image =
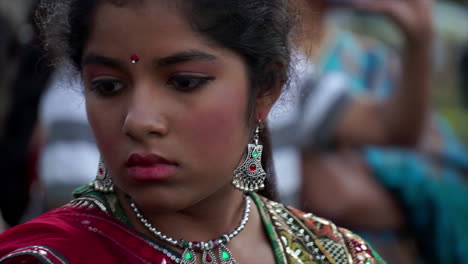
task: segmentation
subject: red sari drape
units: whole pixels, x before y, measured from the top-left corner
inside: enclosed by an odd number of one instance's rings
[[[137,263],[170,264],[175,262],[154,247],[153,244],[119,221],[96,208],[80,208],[67,206],[52,211],[25,224],[13,228],[0,235],[0,263],[71,263],[75,264],[84,263]]]

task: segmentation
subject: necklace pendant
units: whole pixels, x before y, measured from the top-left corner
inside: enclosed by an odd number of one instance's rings
[[[202,257],[202,264],[217,264],[216,257],[212,250],[203,250]]]
[[[220,243],[218,251],[219,251],[219,254],[220,264],[238,264],[238,262],[234,260],[234,259],[231,252],[230,251],[224,244]]]
[[[197,264],[196,255],[193,249],[189,248],[186,248],[183,253],[182,256],[180,264]]]

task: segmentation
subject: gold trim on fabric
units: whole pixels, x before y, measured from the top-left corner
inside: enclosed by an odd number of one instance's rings
[[[263,219],[263,221],[262,222],[270,225],[273,232],[272,233],[278,245],[281,252],[281,256],[282,260],[285,264],[289,264],[289,263],[286,256],[286,252],[283,244],[277,232],[273,222],[272,215],[270,212],[270,201],[263,197],[259,196],[260,199],[257,199],[260,201],[263,208],[258,207],[260,214],[260,215]],[[268,221],[268,223],[265,222]]]
[[[336,264],[336,261],[328,254],[329,252],[321,242],[320,242],[318,237],[303,223],[301,219],[299,219],[293,214],[289,210],[287,211],[291,214],[289,215],[294,218],[297,222],[313,239],[315,244],[327,258],[331,263],[332,264]],[[325,221],[321,219],[316,219],[320,222],[325,225],[331,225],[333,230],[334,225],[327,221]],[[287,210],[287,208],[284,209]]]

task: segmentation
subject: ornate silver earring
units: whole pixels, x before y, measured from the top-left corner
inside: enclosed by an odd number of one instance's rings
[[[107,169],[104,164],[102,157],[99,163],[98,170],[95,180],[90,183],[89,185],[96,190],[100,192],[107,193],[113,192],[114,190],[114,186],[111,175],[108,173]]]
[[[263,150],[263,145],[259,144],[259,138],[260,128],[261,122],[259,122],[256,128],[255,133],[252,144],[248,144],[248,152],[245,160],[239,167],[234,170],[234,177],[232,183],[236,188],[241,190],[245,192],[253,192],[261,190],[265,187],[264,182],[266,177],[266,173],[263,168],[261,163],[261,159]]]

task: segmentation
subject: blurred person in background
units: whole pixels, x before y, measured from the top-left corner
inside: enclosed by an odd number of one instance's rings
[[[279,174],[292,176],[278,178],[280,195],[289,202],[304,209],[325,215],[347,226],[362,230],[373,243],[390,263],[463,263],[468,252],[466,220],[468,216],[466,204],[468,196],[466,177],[468,162],[463,145],[440,117],[432,114],[429,106],[431,81],[433,32],[430,1],[391,1],[311,1],[299,2],[302,11],[298,13],[304,22],[303,38],[298,40],[299,60],[297,85],[305,89],[293,91],[302,97],[299,107],[289,112],[289,120],[277,125],[277,134],[273,133],[273,141],[277,146],[286,143],[293,133],[293,142],[302,146],[302,151],[281,148],[274,156]],[[332,5],[387,15],[399,26],[405,39],[400,59],[388,48],[381,44],[339,29],[325,22],[325,13]],[[294,133],[287,127],[288,122],[293,124]],[[413,248],[412,241],[416,238],[417,252]],[[450,246],[440,241],[455,241]],[[366,147],[370,145],[381,145],[386,147]],[[317,39],[310,36],[322,36]],[[435,236],[439,239],[427,239]]]
[[[1,33],[0,52],[1,93],[0,102],[1,111],[0,158],[0,170],[2,174],[2,190],[0,194],[0,206],[3,217],[9,226],[17,225],[23,216],[29,202],[32,183],[37,180],[36,168],[41,138],[36,128],[38,107],[40,96],[45,88],[51,72],[46,62],[40,58],[43,56],[35,41],[35,31],[31,25],[29,19],[36,2],[23,0],[21,1],[0,1],[0,29]]]

